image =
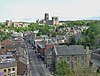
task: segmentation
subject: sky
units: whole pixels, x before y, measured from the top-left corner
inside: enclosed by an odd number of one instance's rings
[[[100,0],[0,0],[0,21],[4,21],[8,19],[8,20],[19,21],[23,20],[24,21],[35,21],[37,19],[43,19],[44,17],[44,13],[49,13],[50,18],[50,20],[52,16],[58,16],[59,18],[59,20],[73,20],[88,19],[100,19]]]

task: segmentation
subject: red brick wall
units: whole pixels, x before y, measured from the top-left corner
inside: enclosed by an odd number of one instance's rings
[[[46,51],[54,46],[53,44],[51,45],[45,45],[45,48],[39,48],[41,47],[37,46],[37,51],[42,54],[40,55],[43,55]],[[55,44],[56,47],[58,44]]]

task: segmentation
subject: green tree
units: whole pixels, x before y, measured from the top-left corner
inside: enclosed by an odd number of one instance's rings
[[[54,31],[52,34],[52,37],[56,37],[57,35],[56,31],[55,33]]]
[[[71,72],[69,64],[64,60],[61,60],[57,62],[56,69],[56,76],[73,76],[72,72]]]
[[[94,39],[95,45],[96,47],[100,47],[100,34],[99,34],[95,36],[95,41]]]
[[[4,32],[0,32],[0,41],[7,39],[8,39],[12,36],[10,35],[12,34]]]
[[[76,43],[75,36],[71,36],[69,40],[69,44],[72,45],[76,45]]]
[[[88,30],[84,30],[83,35],[87,37],[85,37],[86,44],[89,44],[91,48],[92,45],[92,47],[96,46],[96,48],[99,44],[99,40],[100,36],[99,38],[100,30],[100,22],[99,21],[95,21],[93,22],[87,23],[87,26],[89,26],[89,29]]]

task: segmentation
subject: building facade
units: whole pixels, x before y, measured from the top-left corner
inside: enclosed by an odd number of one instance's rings
[[[86,61],[86,52],[82,45],[68,45],[70,46],[64,45],[60,45],[58,46],[54,46],[54,48],[52,50],[52,59],[51,70],[54,71],[55,71],[55,67],[57,62],[61,60],[64,60],[68,62],[70,66],[70,68],[72,68],[73,69],[78,67],[79,68],[80,67],[81,69]]]
[[[44,19],[43,19],[39,21],[40,20],[36,21],[36,22],[40,24],[44,24],[51,25],[56,25],[54,26],[59,25],[59,18],[55,16],[56,17],[52,17],[52,20],[49,20],[49,13],[45,13],[44,15]]]
[[[12,24],[12,20],[6,20],[6,24],[7,26],[11,26]]]
[[[47,13],[45,13],[44,18],[45,21],[49,21],[49,14]]]
[[[8,62],[0,63],[0,76],[17,76],[17,62],[16,61],[14,62]]]

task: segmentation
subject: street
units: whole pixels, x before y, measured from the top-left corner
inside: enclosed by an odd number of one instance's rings
[[[35,52],[37,50],[32,48],[32,45],[30,45],[27,41],[26,44],[27,45],[27,53],[28,53],[28,58],[29,58],[29,74],[30,76],[52,76],[52,75],[50,75],[50,73],[49,72],[47,73],[47,71],[45,71],[47,69],[44,64],[42,63],[41,59],[37,57],[37,54]],[[47,74],[48,74],[48,75]]]

